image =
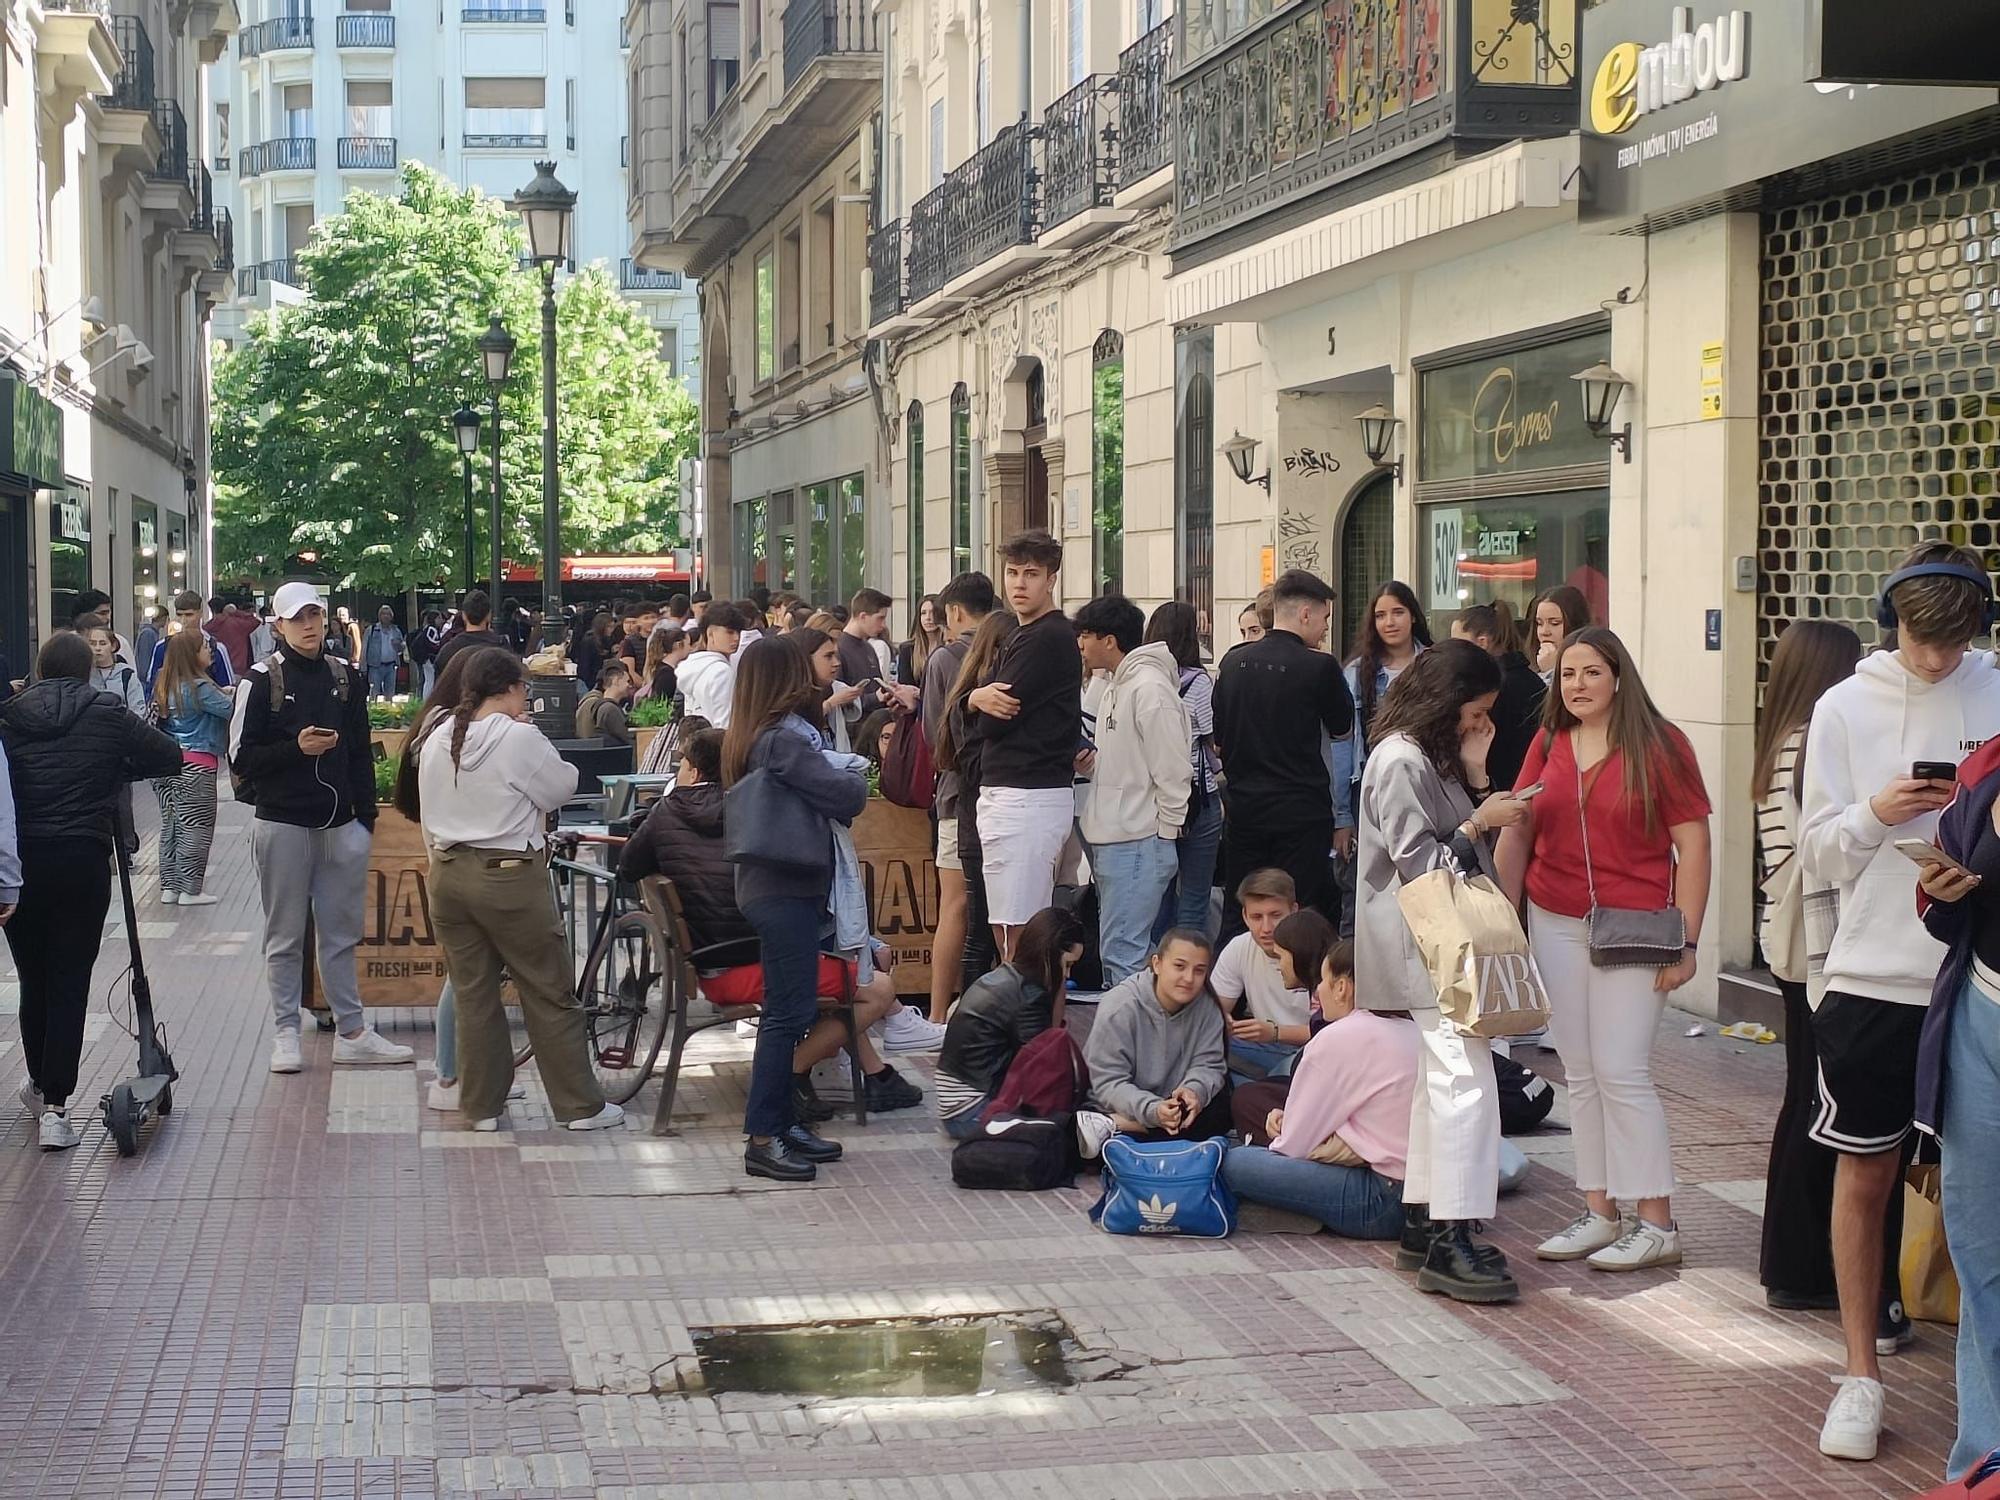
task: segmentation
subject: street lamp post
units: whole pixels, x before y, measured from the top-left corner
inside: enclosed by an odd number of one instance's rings
[[[492,429],[491,482],[491,600],[496,623],[500,618],[500,595],[502,583],[502,490],[500,392],[506,380],[516,343],[497,314],[491,317],[488,330],[476,342],[481,355],[484,373],[489,386]]]
[[[553,161],[540,161],[534,179],[514,197],[512,206],[524,222],[532,261],[542,272],[543,296],[541,312],[543,427],[542,457],[543,499],[543,642],[549,645],[560,638],[561,594],[561,512],[557,466],[557,311],[554,290],[555,269],[571,259],[571,233],[576,195],[555,178]]]
[[[463,567],[464,589],[469,592],[474,586],[474,554],[476,547],[475,517],[472,486],[472,458],[478,451],[481,421],[479,413],[463,403],[452,418],[457,445],[461,454],[463,502]]]

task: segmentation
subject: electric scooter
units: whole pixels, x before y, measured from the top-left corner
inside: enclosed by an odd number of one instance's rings
[[[126,929],[131,957],[131,993],[134,1029],[139,1049],[139,1075],[121,1082],[100,1099],[100,1110],[120,1156],[129,1157],[137,1154],[139,1130],[150,1117],[171,1115],[173,1107],[172,1084],[179,1076],[153,1012],[150,990],[139,942],[129,854],[121,837],[115,841]]]

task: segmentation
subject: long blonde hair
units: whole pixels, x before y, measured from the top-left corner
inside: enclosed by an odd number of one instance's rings
[[[180,711],[184,690],[198,691],[198,684],[209,679],[199,660],[206,638],[200,629],[188,629],[169,637],[161,671],[154,685],[153,701],[160,718],[164,719]]]

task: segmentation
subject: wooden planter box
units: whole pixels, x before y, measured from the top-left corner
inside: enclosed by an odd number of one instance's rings
[[[376,759],[399,760],[410,731],[406,728],[390,729],[371,729],[371,741],[376,750]]]
[[[634,767],[645,765],[647,755],[654,740],[662,733],[665,726],[633,727]]]

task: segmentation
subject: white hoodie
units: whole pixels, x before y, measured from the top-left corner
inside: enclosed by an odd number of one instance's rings
[[[431,847],[461,846],[504,849],[539,849],[546,843],[546,817],[576,794],[578,768],[564,761],[538,728],[497,713],[469,724],[456,768],[451,757],[451,722],[442,723],[424,742],[417,756],[423,832]]]
[[[678,672],[677,687],[683,697],[686,714],[706,719],[714,728],[728,727],[734,684],[733,659],[712,651],[697,651],[689,656]]]
[[[1123,843],[1149,837],[1177,838],[1184,823],[1192,771],[1188,748],[1192,738],[1185,704],[1178,694],[1178,666],[1165,643],[1144,644],[1126,655],[1112,674],[1096,707],[1095,741],[1097,757],[1091,786],[1081,814],[1081,835],[1090,844]]]
[[[1960,666],[1944,680],[1930,684],[1906,670],[1893,652],[1877,651],[1861,661],[1853,677],[1827,691],[1814,710],[1807,745],[1798,850],[1806,891],[1838,888],[1839,922],[1825,966],[1828,989],[1903,1004],[1925,1006],[1946,950],[1925,930],[1916,912],[1917,868],[1893,848],[1898,838],[1933,839],[1938,815],[1930,814],[1891,829],[1876,817],[1868,800],[1920,760],[1959,762],[2000,730],[2000,674],[1987,651],[1968,652]]]

